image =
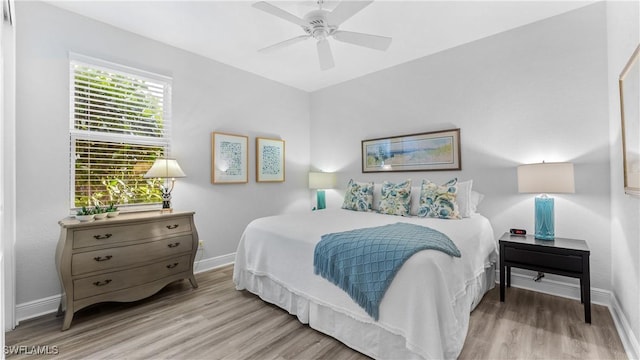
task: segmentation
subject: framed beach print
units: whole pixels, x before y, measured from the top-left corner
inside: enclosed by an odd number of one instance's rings
[[[413,171],[461,170],[460,137],[460,129],[447,130],[366,140],[362,140],[362,172],[390,172]]]
[[[211,154],[211,182],[214,184],[223,184],[248,183],[248,136],[230,134],[218,132],[213,132],[211,136],[212,151]]]
[[[621,128],[622,136],[624,176],[624,190],[626,194],[640,196],[640,45],[638,45],[622,72],[619,78],[620,104],[621,106]]]
[[[285,182],[285,144],[284,140],[276,139],[262,138],[258,137],[256,140],[256,182]]]

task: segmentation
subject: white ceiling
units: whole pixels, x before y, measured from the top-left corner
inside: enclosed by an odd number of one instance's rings
[[[341,25],[339,29],[393,37],[393,42],[386,52],[379,51],[330,40],[336,66],[328,71],[320,71],[315,42],[310,39],[270,53],[257,53],[258,49],[303,34],[301,27],[251,7],[253,1],[188,1],[172,0],[150,1],[95,1],[91,0],[71,1],[47,0],[54,5],[141,35],[215,60],[282,83],[310,92],[438,52],[587,5],[594,1],[399,1],[377,0]],[[303,1],[268,1],[272,4],[300,17],[318,7],[315,0]],[[325,0],[324,9],[331,10],[338,4],[337,0]]]

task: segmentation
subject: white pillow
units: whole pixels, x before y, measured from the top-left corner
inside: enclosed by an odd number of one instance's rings
[[[415,216],[417,216],[420,204],[420,200],[421,186],[413,186],[411,189],[411,196],[410,211],[410,215]]]
[[[476,213],[477,211],[477,207],[483,199],[486,196],[483,194],[472,190],[471,193],[471,199],[470,204],[472,213]]]
[[[378,211],[379,209],[379,204],[381,197],[381,189],[382,185],[379,183],[374,183],[373,194],[373,210]]]
[[[456,200],[458,204],[460,216],[464,218],[469,217],[473,214],[471,203],[471,198],[472,186],[473,180],[469,180],[457,183],[457,188],[458,188]]]

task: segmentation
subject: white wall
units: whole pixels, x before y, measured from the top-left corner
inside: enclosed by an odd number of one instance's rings
[[[497,237],[512,227],[521,227],[533,232],[534,212],[532,195],[517,193],[516,168],[518,164],[544,161],[572,161],[575,165],[576,193],[556,196],[556,236],[586,239],[591,251],[592,287],[611,290],[610,240],[608,104],[606,21],[605,4],[599,3],[372,74],[313,93],[311,97],[312,117],[311,168],[339,171],[339,182],[343,188],[349,178],[374,181],[412,179],[417,186],[424,177],[441,183],[452,177],[474,180],[474,188],[487,195],[479,210],[491,220]],[[448,128],[461,128],[462,171],[370,174],[361,174],[361,140],[387,136],[417,133]],[[328,206],[339,206],[341,191],[328,192]],[[576,287],[574,296],[580,296]]]
[[[15,322],[14,312],[15,304],[15,278],[14,265],[15,227],[15,216],[14,212],[15,206],[15,128],[16,124],[15,115],[15,27],[4,20],[0,20],[0,43],[2,48],[0,58],[0,81],[2,89],[0,91],[0,139],[0,251],[2,258],[0,262],[0,306],[2,313],[2,328],[6,330],[14,328]],[[15,5],[12,0],[11,5]]]
[[[69,92],[68,55],[70,51],[170,76],[173,80],[173,130],[172,155],[178,159],[188,177],[178,180],[173,195],[173,205],[177,210],[196,210],[195,222],[201,239],[205,241],[204,259],[233,253],[244,228],[251,220],[261,216],[310,208],[307,178],[309,159],[309,94],[184,51],[123,31],[40,2],[17,2],[17,141],[17,303],[22,304],[60,294],[60,287],[54,264],[54,254],[59,232],[57,221],[69,214],[69,135]],[[210,134],[213,130],[249,135],[249,183],[240,185],[211,185],[210,180]],[[280,137],[286,141],[286,183],[259,184],[255,182],[255,136]]]
[[[612,254],[611,258],[612,270],[612,285],[613,293],[620,305],[623,314],[628,323],[623,325],[628,327],[629,341],[635,349],[635,358],[640,357],[640,297],[640,198],[624,194],[621,134],[621,122],[618,81],[621,72],[633,52],[640,42],[640,4],[636,2],[611,2],[607,4],[609,68],[609,111],[611,154],[611,218],[612,222],[611,237]]]

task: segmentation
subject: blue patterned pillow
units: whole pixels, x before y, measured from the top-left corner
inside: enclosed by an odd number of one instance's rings
[[[457,178],[455,178],[440,186],[428,180],[423,180],[421,188],[420,200],[420,204],[418,212],[418,216],[425,217],[431,217],[447,219],[460,219],[460,216],[458,206],[456,199],[457,195]]]
[[[373,195],[373,190],[374,186],[373,182],[369,183],[360,183],[350,179],[346,190],[342,207],[344,209],[359,211],[369,211],[372,209]]]
[[[379,213],[393,215],[408,216],[410,211],[410,206],[411,180],[409,179],[401,183],[396,184],[385,181],[382,185],[381,192],[381,198],[379,204]]]

